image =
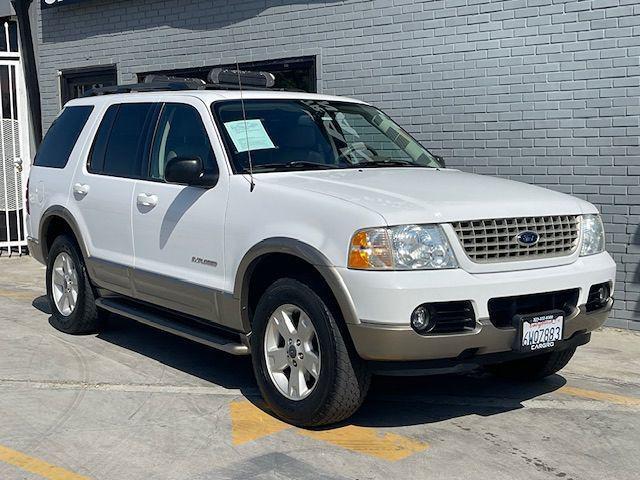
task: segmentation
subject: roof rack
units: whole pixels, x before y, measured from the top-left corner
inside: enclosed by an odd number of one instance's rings
[[[94,88],[85,93],[84,97],[124,93],[163,91],[204,90],[218,89],[231,90],[273,90],[275,79],[272,73],[260,71],[243,71],[214,68],[208,74],[209,83],[197,78],[182,78],[155,74],[147,75],[142,83],[120,85]]]

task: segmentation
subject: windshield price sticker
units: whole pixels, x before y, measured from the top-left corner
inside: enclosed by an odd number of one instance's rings
[[[276,148],[264,127],[260,119],[253,119],[251,120],[241,120],[228,122],[224,123],[226,129],[238,153],[249,151],[268,149],[272,149]]]

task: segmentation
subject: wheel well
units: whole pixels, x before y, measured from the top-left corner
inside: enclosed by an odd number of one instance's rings
[[[255,310],[259,300],[269,286],[280,278],[292,278],[300,281],[310,286],[326,301],[328,306],[337,318],[342,318],[341,312],[336,299],[331,289],[319,271],[311,264],[297,256],[283,253],[270,253],[260,257],[251,264],[249,271],[247,306],[249,320],[252,321]]]
[[[75,240],[75,235],[71,227],[66,220],[58,216],[52,216],[47,221],[42,231],[43,253],[46,260],[47,256],[53,243],[57,237],[63,234],[68,235]]]

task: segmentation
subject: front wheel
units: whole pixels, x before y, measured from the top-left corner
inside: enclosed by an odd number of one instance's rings
[[[334,317],[323,298],[301,281],[286,278],[277,281],[269,287],[260,300],[255,311],[251,344],[253,367],[258,385],[267,404],[277,416],[292,424],[300,426],[318,426],[338,422],[352,415],[359,407],[364,399],[370,383],[370,376],[363,362],[346,343]]]
[[[514,380],[526,381],[537,380],[555,374],[566,366],[573,356],[576,350],[575,348],[570,348],[564,350],[551,352],[521,359],[488,366],[486,368],[489,372],[497,376]]]

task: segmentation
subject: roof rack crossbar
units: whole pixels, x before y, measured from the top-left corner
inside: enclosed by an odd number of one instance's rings
[[[237,80],[238,73],[243,77],[242,90],[293,91],[301,91],[296,89],[274,88],[275,78],[270,72],[247,72],[231,70],[212,69],[208,77],[211,83],[207,83],[199,78],[185,78],[153,74],[147,75],[143,83],[127,84],[94,88],[85,93],[84,97],[125,93],[163,91],[206,90],[239,90],[240,86]]]

